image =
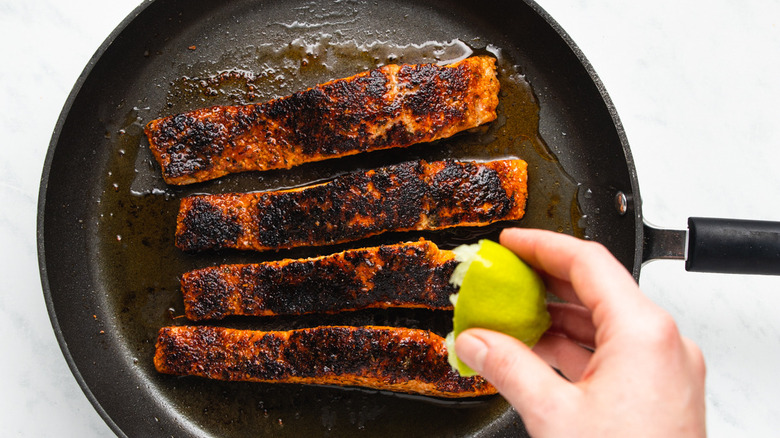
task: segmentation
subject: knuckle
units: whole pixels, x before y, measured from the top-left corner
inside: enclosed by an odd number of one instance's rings
[[[665,312],[661,311],[654,314],[649,324],[649,332],[651,340],[663,346],[667,346],[671,343],[675,343],[679,342],[681,338],[678,327],[672,316]]]
[[[701,349],[691,340],[687,338],[683,338],[684,340],[693,369],[697,376],[703,379],[706,374],[706,367],[704,355]]]
[[[681,351],[685,348],[683,338],[673,317],[665,312],[660,310],[635,321],[633,335],[637,339],[641,339],[643,344],[651,350],[659,353],[671,351]]]
[[[664,340],[670,338],[676,339],[680,337],[679,330],[677,326],[676,322],[673,317],[669,314],[665,312],[659,312],[655,317],[655,321],[654,328]]]

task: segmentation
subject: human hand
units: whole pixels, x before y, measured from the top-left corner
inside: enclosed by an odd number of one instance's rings
[[[645,296],[629,273],[602,245],[547,231],[515,229],[506,229],[499,241],[542,274],[549,291],[567,302],[547,304],[553,320],[552,326],[532,351],[523,343],[507,335],[483,329],[468,329],[456,338],[456,350],[459,357],[494,385],[519,413],[529,433],[535,437],[610,436],[653,437],[700,437],[706,435],[704,394],[705,366],[701,350],[691,341],[681,336],[672,317]],[[559,370],[567,379],[562,378],[550,366]]]

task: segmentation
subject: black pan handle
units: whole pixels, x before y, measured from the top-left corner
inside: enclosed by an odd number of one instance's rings
[[[780,222],[692,217],[688,221],[688,246],[685,270],[699,272],[709,272],[749,274],[780,275]]]
[[[646,223],[644,225],[643,263],[660,259],[685,259],[686,271],[745,274],[780,275],[780,222],[692,217],[688,221],[688,230],[670,230],[657,228]]]

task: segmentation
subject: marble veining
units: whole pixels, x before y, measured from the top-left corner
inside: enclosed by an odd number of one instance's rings
[[[780,158],[780,126],[776,123],[780,88],[780,2],[774,1],[737,2],[721,0],[627,2],[618,0],[538,1],[572,37],[595,68],[615,104],[630,141],[640,181],[645,216],[654,224],[683,230],[688,216],[706,216],[780,220],[780,188],[777,169]],[[105,437],[112,433],[80,390],[58,347],[45,307],[38,273],[35,226],[39,178],[53,127],[75,80],[97,48],[120,21],[138,5],[138,0],[0,1],[0,30],[4,61],[0,67],[0,128],[4,141],[0,151],[0,267],[3,279],[0,297],[0,374],[4,379],[0,405],[0,420],[4,436]],[[644,292],[674,315],[682,332],[702,346],[708,365],[707,398],[709,436],[775,436],[780,428],[780,380],[776,371],[780,363],[780,277],[766,277],[686,273],[681,262],[653,262],[644,267],[640,282]]]

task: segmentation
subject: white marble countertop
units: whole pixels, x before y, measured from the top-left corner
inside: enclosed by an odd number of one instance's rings
[[[684,230],[688,216],[704,216],[780,220],[780,122],[780,2],[772,0],[745,2],[710,0],[631,2],[620,0],[565,1],[541,0],[540,4],[564,27],[594,66],[616,106],[627,133],[638,171],[645,216],[652,224]],[[3,377],[0,412],[3,436],[38,437],[92,437],[112,434],[78,387],[57,345],[41,292],[36,253],[36,205],[42,165],[58,114],[81,70],[108,34],[138,4],[138,0],[0,1],[0,38],[3,42],[0,82],[0,131],[4,140],[0,153],[0,227],[2,286],[0,297],[0,373]],[[701,345],[708,363],[707,422],[710,437],[777,436],[780,420],[780,277],[687,273],[681,262],[654,262],[644,267],[640,282],[645,292],[674,315],[683,333]]]

